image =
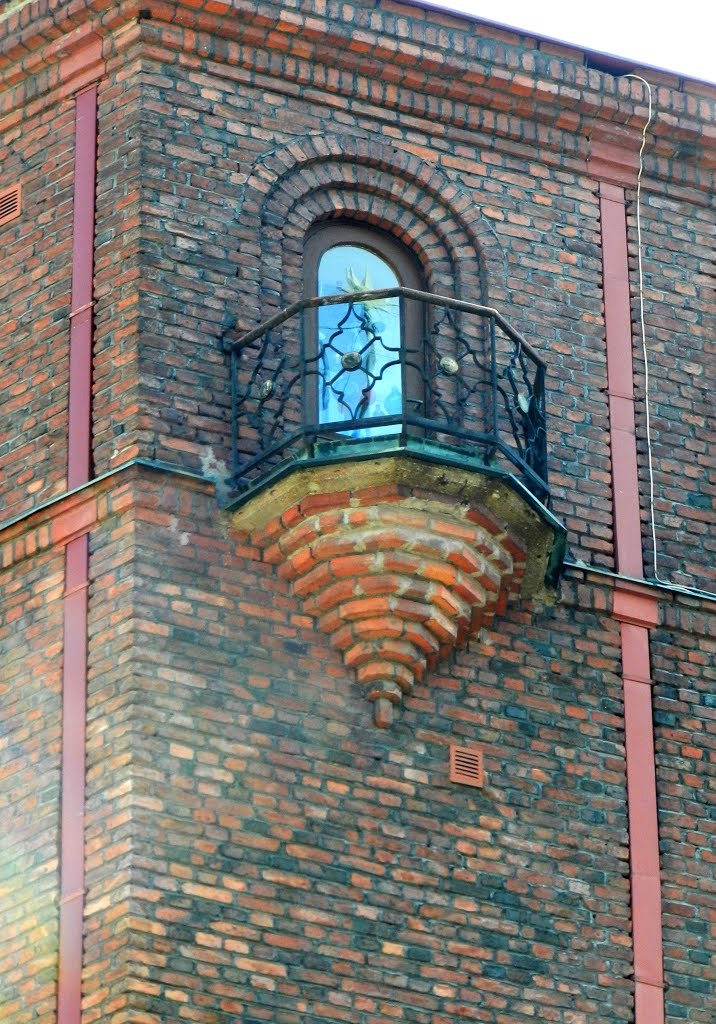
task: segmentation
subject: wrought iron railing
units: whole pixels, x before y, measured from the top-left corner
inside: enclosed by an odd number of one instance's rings
[[[495,309],[403,287],[388,290],[347,293],[298,301],[239,338],[224,343],[231,356],[233,424],[233,487],[240,497],[259,488],[299,460],[320,462],[363,457],[387,448],[408,447],[428,453],[430,457],[517,476],[533,495],[548,505],[545,405],[545,363]]]

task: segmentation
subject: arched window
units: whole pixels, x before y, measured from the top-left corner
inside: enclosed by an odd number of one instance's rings
[[[307,352],[314,369],[315,393],[319,422],[337,429],[339,423],[351,424],[339,432],[354,438],[399,432],[404,403],[409,400],[413,411],[421,412],[422,400],[419,391],[422,373],[414,355],[406,359],[406,338],[418,347],[422,333],[422,312],[419,302],[402,302],[399,296],[365,296],[366,292],[388,291],[402,286],[420,290],[424,287],[420,272],[410,253],[393,237],[356,225],[332,222],[318,226],[308,237],[305,251],[306,261],[305,290],[307,297],[346,296],[346,301],[319,306],[309,318]]]

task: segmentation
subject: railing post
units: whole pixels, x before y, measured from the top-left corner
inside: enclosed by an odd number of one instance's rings
[[[538,463],[538,474],[547,486],[548,482],[547,461],[546,405],[545,386],[545,369],[543,365],[538,365],[535,377],[535,391],[539,416],[538,449],[537,453]]]
[[[309,315],[315,320],[316,344],[316,357],[319,358],[318,334],[318,312],[305,307],[301,311],[300,334],[300,349],[299,354],[301,378],[301,413],[303,441],[307,453],[310,457],[314,452],[315,435],[309,435],[309,422],[311,418],[318,422],[320,418],[320,405],[321,397],[319,393],[320,383],[319,374],[316,375],[315,394],[315,416],[309,417],[309,406],[313,404],[311,390],[308,386],[307,375],[307,358],[306,354],[307,334],[306,322]]]
[[[490,449],[486,450],[486,463],[489,464],[493,457],[496,450],[499,436],[498,397],[497,361],[496,342],[496,329],[495,318],[491,316],[489,319],[490,325],[490,359],[491,363],[490,370],[491,377],[492,429],[492,439],[493,443]]]
[[[406,348],[405,339],[403,335],[406,321],[405,312],[405,298],[401,293],[399,300],[400,344],[399,355],[400,359],[401,377],[401,444],[406,443],[408,433],[407,428],[408,392],[408,378],[406,360]]]
[[[239,349],[235,347],[231,349],[230,367],[231,381],[231,404],[232,424],[231,428],[232,444],[232,455],[233,479],[235,483],[238,479],[239,474],[238,427],[238,355]]]

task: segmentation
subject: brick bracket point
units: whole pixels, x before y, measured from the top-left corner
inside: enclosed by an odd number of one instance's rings
[[[351,465],[351,491],[338,489],[346,470],[293,474],[236,511],[233,524],[245,534],[252,525],[251,542],[290,585],[305,613],[313,616],[373,704],[375,725],[388,729],[399,706],[431,668],[444,661],[503,613],[511,600],[544,592],[544,577],[553,535],[535,513],[526,519],[513,491],[498,492],[495,482],[472,482],[473,492],[463,479],[452,481],[454,495],[444,466],[440,468],[440,486],[431,487],[425,466],[390,458]]]

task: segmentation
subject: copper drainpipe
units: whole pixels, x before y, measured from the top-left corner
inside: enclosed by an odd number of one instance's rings
[[[89,550],[89,533],[80,513],[77,517],[76,532],[66,541],[63,650],[60,842],[60,887],[57,1014],[58,1024],[80,1024],[85,874],[84,812],[85,808],[85,745],[87,677]],[[95,83],[75,94],[73,241],[69,354],[68,434],[67,489],[72,489],[89,482],[91,472],[91,414],[93,323],[93,268],[96,176],[97,88]],[[60,56],[60,93],[71,94],[102,72],[101,40],[91,34],[84,33],[70,41]]]
[[[665,1024],[661,894],[658,835],[658,821],[649,645],[649,630],[658,624],[658,598],[630,583],[616,581],[614,594],[613,615],[620,623],[622,658],[631,884],[632,931],[635,984],[635,1024]],[[643,568],[634,403],[634,380],[628,264],[625,191],[623,185],[600,181],[600,202],[612,473],[614,528],[617,572],[643,579]],[[620,165],[620,153],[611,153],[611,163]]]

